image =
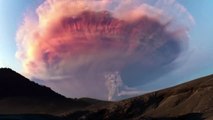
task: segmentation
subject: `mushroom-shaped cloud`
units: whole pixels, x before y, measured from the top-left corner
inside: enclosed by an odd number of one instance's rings
[[[75,97],[93,97],[101,99],[107,99],[111,100],[116,98],[116,96],[130,94],[136,94],[137,90],[131,88],[155,80],[155,77],[166,73],[173,68],[173,62],[178,56],[187,44],[188,37],[188,33],[191,23],[193,23],[193,18],[182,5],[173,0],[156,0],[152,1],[140,0],[102,0],[98,1],[82,0],[46,0],[37,8],[35,17],[26,16],[23,23],[20,27],[17,33],[17,45],[18,47],[17,56],[22,62],[25,74],[34,79],[44,80],[52,88],[68,96]]]

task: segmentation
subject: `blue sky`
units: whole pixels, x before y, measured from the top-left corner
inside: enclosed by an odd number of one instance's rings
[[[195,26],[191,29],[190,36],[191,36],[188,50],[176,60],[183,61],[183,63],[175,70],[163,76],[158,80],[151,83],[145,85],[140,87],[148,90],[148,88],[159,89],[168,86],[174,85],[180,83],[199,77],[208,75],[213,73],[213,14],[212,16],[213,8],[213,0],[177,0],[181,3],[186,7],[193,16],[196,22]],[[0,67],[9,67],[20,73],[22,70],[20,61],[17,60],[15,56],[16,49],[16,45],[15,38],[17,29],[21,22],[23,18],[24,14],[28,9],[32,9],[42,1],[40,0],[19,0],[18,2],[14,2],[14,0],[0,0]]]
[[[17,72],[21,72],[21,65],[20,61],[17,60],[15,56],[16,48],[16,41],[15,43],[16,32],[18,27],[21,23],[23,19],[24,13],[29,9],[31,9],[35,7],[35,5],[40,4],[38,3],[42,1],[33,1],[33,2],[29,0],[21,0],[18,2],[14,2],[14,0],[0,0],[0,67],[9,67],[17,71]]]

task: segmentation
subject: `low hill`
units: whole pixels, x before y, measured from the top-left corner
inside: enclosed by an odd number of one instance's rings
[[[61,114],[86,107],[94,103],[100,102],[101,101],[90,99],[91,100],[79,99],[73,99],[67,98],[53,91],[49,88],[44,86],[42,86],[34,82],[33,82],[12,70],[8,68],[1,68],[0,71],[0,114],[55,114],[53,115]]]
[[[128,99],[118,102],[112,103],[108,105],[104,106],[92,106],[88,109],[82,111],[74,112],[67,116],[68,119],[73,120],[81,120],[82,117],[85,120],[116,120],[205,120],[203,119],[209,120],[213,120],[213,75],[209,76],[205,77],[192,81],[173,87],[158,91],[146,94],[141,96]]]

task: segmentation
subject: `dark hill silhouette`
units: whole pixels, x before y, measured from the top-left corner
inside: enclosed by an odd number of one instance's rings
[[[92,104],[100,102],[99,100],[88,99],[75,99],[67,98],[53,91],[49,88],[44,86],[42,86],[26,78],[12,70],[8,68],[1,68],[0,71],[0,114],[52,114],[56,115],[57,114],[61,114],[86,107]]]
[[[39,85],[36,83],[26,78],[12,70],[8,68],[4,68],[0,69],[0,97],[16,97],[14,96],[21,97],[52,97],[58,99],[64,99],[65,97],[53,91],[49,88],[44,86]]]

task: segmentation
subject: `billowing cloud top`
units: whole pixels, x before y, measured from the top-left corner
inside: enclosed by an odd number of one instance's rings
[[[86,0],[45,0],[36,10],[36,16],[26,16],[23,23],[20,27],[17,33],[17,45],[18,47],[17,56],[23,63],[24,72],[33,79],[46,80],[48,85],[54,89],[66,95],[73,97],[92,97],[111,100],[120,95],[131,94],[137,93],[135,89],[130,88],[150,81],[149,79],[145,80],[144,78],[148,78],[156,73],[162,74],[158,70],[162,70],[166,66],[171,65],[181,52],[183,48],[187,45],[189,27],[193,22],[193,18],[182,5],[173,0],[102,0],[98,1]],[[147,77],[139,77],[146,74]],[[137,75],[137,79],[132,79]]]

